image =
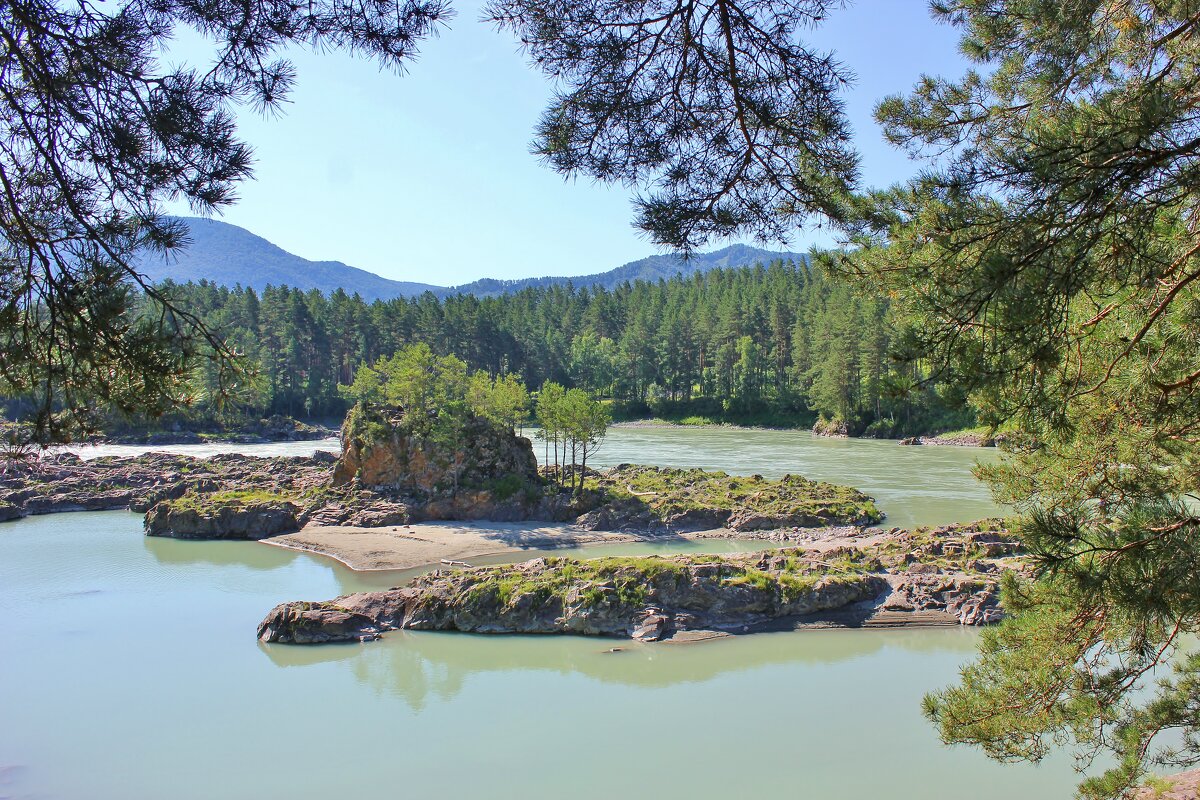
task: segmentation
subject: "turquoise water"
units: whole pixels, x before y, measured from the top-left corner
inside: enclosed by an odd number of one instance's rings
[[[286,599],[325,599],[348,590],[390,585],[400,576],[384,573],[360,575],[310,556],[251,542],[189,542],[144,538],[136,514],[107,512],[32,518],[0,526],[0,797],[72,800],[472,797],[504,798],[757,797],[924,799],[965,794],[975,800],[1070,797],[1074,776],[1065,760],[1036,767],[995,765],[973,751],[943,748],[918,711],[921,694],[951,681],[976,644],[973,631],[821,631],[757,635],[691,645],[643,644],[571,637],[490,637],[401,631],[371,644],[307,648],[259,644],[254,627],[271,606]],[[737,548],[742,545],[705,542],[697,546]]]
[[[859,488],[879,501],[879,506],[888,515],[886,523],[903,527],[966,522],[1003,512],[991,500],[988,490],[971,476],[970,469],[977,460],[988,462],[1000,455],[991,448],[935,447],[901,447],[893,440],[837,439],[817,437],[806,431],[784,431],[719,427],[633,426],[610,428],[598,453],[588,463],[599,468],[626,462],[721,470],[734,474],[760,474],[771,478],[791,473]],[[214,444],[165,446],[152,449],[202,457],[221,452],[244,452],[259,455],[309,455],[316,450],[338,451],[337,439],[310,442],[288,442],[257,445]],[[86,458],[101,455],[134,455],[151,449],[143,446],[109,445],[74,449]],[[534,441],[534,450],[540,460],[546,458],[543,443]]]

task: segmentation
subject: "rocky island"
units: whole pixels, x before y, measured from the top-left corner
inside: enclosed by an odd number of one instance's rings
[[[466,417],[458,438],[435,437],[398,408],[359,405],[343,424],[341,456],[270,458],[230,455],[199,459],[161,454],[84,461],[68,453],[50,456],[0,478],[0,514],[6,517],[84,509],[127,508],[145,512],[146,535],[194,539],[248,539],[328,555],[357,568],[403,568],[452,563],[473,557],[605,542],[707,538],[757,539],[778,549],[740,556],[681,555],[666,558],[536,559],[515,565],[441,570],[419,577],[409,586],[326,601],[283,603],[264,619],[258,635],[268,642],[310,643],[370,639],[399,628],[495,632],[579,633],[655,640],[803,625],[985,624],[999,619],[998,575],[1021,567],[1019,546],[997,522],[910,531],[871,527],[883,518],[871,499],[856,490],[790,475],[778,479],[626,464],[603,470],[581,470],[571,490],[549,470],[539,470],[530,440],[477,414]]]
[[[370,640],[391,629],[444,630],[483,633],[567,633],[627,637],[654,642],[696,633],[715,634],[810,626],[983,625],[1000,620],[998,582],[1003,571],[1023,571],[1020,546],[997,521],[914,531],[855,529],[849,533],[808,531],[809,547],[784,548],[739,556],[694,555],[588,559],[538,558],[519,564],[438,571],[418,577],[411,585],[380,592],[357,593],[328,601],[283,603],[272,610],[258,627],[262,641],[299,644]]]

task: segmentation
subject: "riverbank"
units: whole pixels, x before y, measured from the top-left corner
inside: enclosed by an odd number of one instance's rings
[[[1001,572],[1025,570],[1019,545],[997,521],[919,530],[852,528],[760,532],[750,538],[778,547],[744,555],[685,555],[658,557],[555,558],[552,554],[517,564],[471,567],[464,558],[633,541],[665,541],[661,535],[599,534],[572,526],[412,525],[385,531],[315,529],[273,539],[269,543],[328,555],[353,568],[397,569],[446,564],[400,588],[342,596],[328,601],[298,601],[277,605],[260,624],[259,637],[268,642],[303,644],[373,640],[389,630],[414,629],[498,633],[563,633],[625,637],[650,641],[809,627],[884,627],[986,625],[1000,620],[998,582]],[[676,542],[697,538],[748,538],[727,530],[677,535]]]
[[[845,433],[816,428],[808,424],[796,426],[752,425],[725,422],[696,417],[694,421],[650,418],[648,419],[615,421],[610,427],[615,429],[676,428],[702,430],[787,432],[806,432],[818,437],[830,439],[856,439],[873,441],[890,442],[900,445],[956,446],[963,447],[995,447],[1004,435],[994,436],[984,428],[963,429],[938,433],[929,433],[895,439],[866,436],[853,436]]]
[[[281,415],[276,415],[268,418],[242,421],[233,425],[178,423],[168,427],[119,429],[90,436],[87,443],[94,445],[148,445],[152,446],[206,444],[259,444],[281,442],[313,441],[336,437],[339,429],[329,420],[302,420]]]

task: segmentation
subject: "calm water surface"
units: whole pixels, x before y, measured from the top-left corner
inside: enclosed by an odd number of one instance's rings
[[[254,626],[274,603],[394,584],[397,574],[357,575],[323,560],[258,543],[190,542],[143,538],[136,514],[106,512],[32,518],[0,527],[0,797],[78,800],[458,797],[529,798],[760,797],[921,799],[948,794],[982,800],[1070,797],[1074,776],[1062,760],[1038,767],[993,765],[974,751],[942,748],[917,710],[921,693],[950,682],[975,645],[972,631],[833,631],[758,635],[693,645],[647,645],[571,637],[488,637],[403,631],[371,644],[307,648],[258,644]]]
[[[932,447],[901,447],[893,440],[833,439],[813,436],[809,431],[780,431],[718,427],[632,426],[611,428],[598,454],[588,462],[598,467],[634,463],[722,470],[732,474],[760,474],[771,478],[791,473],[859,488],[876,499],[891,525],[908,526],[971,521],[1003,512],[991,500],[988,490],[969,473],[976,460],[989,461],[999,456],[992,448]],[[311,442],[287,442],[258,445],[216,444],[148,447],[127,445],[72,448],[86,458],[102,455],[134,455],[151,449],[203,457],[224,452],[245,452],[257,455],[309,455],[318,450],[338,451],[336,438]],[[542,443],[535,441],[534,450],[540,460],[546,456]]]
[[[189,542],[144,538],[137,514],[107,512],[32,518],[0,526],[0,797],[76,800],[459,797],[536,798],[688,797],[921,798],[952,793],[977,800],[1070,797],[1076,779],[1065,759],[1035,767],[994,765],[974,751],[943,748],[918,712],[920,695],[952,681],[977,641],[973,631],[841,631],[765,634],[693,645],[641,644],[571,637],[494,637],[405,632],[368,644],[307,648],[257,644],[254,629],[267,610],[279,602],[396,585],[407,573],[354,573],[333,562],[253,542]],[[996,511],[968,471],[974,459],[995,454],[959,448],[901,448],[893,443],[818,439],[806,433],[720,429],[618,428],[611,431],[598,463],[642,462],[774,475],[797,473],[858,486],[879,499],[894,525],[971,520]],[[229,447],[203,445],[158,448],[199,455],[235,449],[258,454],[301,454],[337,446],[333,441]],[[742,550],[747,543],[709,541],[666,545],[631,544],[588,550],[590,554]],[[89,454],[131,454],[148,449],[104,447]]]

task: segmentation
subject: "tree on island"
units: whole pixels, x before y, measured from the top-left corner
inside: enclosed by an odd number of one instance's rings
[[[566,390],[555,382],[546,382],[537,395],[536,414],[540,429],[537,435],[548,443],[553,441],[555,458],[554,469],[559,486],[566,486],[569,474],[571,491],[576,494],[582,493],[588,457],[595,454],[605,437],[611,416],[606,406],[579,389]],[[560,443],[562,447],[562,464],[558,459]],[[571,460],[569,473],[566,461],[568,452]]]
[[[425,343],[416,343],[370,365],[364,364],[359,367],[351,384],[338,387],[345,396],[357,404],[395,407],[403,411],[403,424],[408,431],[425,439],[434,446],[433,452],[448,454],[456,492],[460,474],[467,465],[465,442],[477,420],[483,420],[513,435],[516,426],[528,418],[529,398],[522,383],[511,375],[492,377],[481,371],[470,373],[465,362],[453,355],[436,356]]]
[[[419,342],[399,349],[393,356],[381,358],[372,365],[363,364],[356,370],[353,383],[339,387],[340,392],[351,401],[401,407],[416,432],[429,433],[438,425],[440,419],[457,420],[472,414],[513,430],[529,416],[529,397],[522,383],[512,375],[493,377],[482,371],[469,373],[467,364],[454,355],[436,356],[425,342]]]

